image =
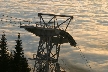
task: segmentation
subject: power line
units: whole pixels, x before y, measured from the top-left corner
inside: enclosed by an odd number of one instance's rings
[[[92,72],[93,72],[93,70],[87,59],[83,53],[80,47],[77,45],[76,48],[80,51],[80,55],[81,57],[86,63],[85,64],[87,68],[88,66],[89,70],[87,71]],[[74,28],[70,26],[70,30],[71,28],[73,32],[73,30],[72,28]]]
[[[67,69],[70,71],[70,69],[67,65],[63,59],[61,59],[61,60]],[[65,69],[64,70],[65,72]]]
[[[80,47],[78,46],[75,48],[79,49],[80,53],[80,55],[82,58],[86,63],[85,64],[87,68],[88,66],[89,70],[87,71],[92,72],[93,72],[92,68],[87,59],[83,53]]]

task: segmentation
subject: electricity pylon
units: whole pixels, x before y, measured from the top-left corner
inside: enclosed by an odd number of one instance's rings
[[[67,32],[66,31],[66,30],[68,27],[70,23],[73,18],[73,16],[61,15],[48,14],[38,13],[38,18],[39,16],[40,20],[39,22],[36,22],[35,26],[24,26],[22,25],[19,27],[24,28],[28,31],[40,37],[39,45],[38,47],[37,54],[34,54],[33,56],[33,60],[35,60],[35,62],[33,72],[62,72],[64,71],[61,71],[60,64],[58,62],[59,55],[60,49],[60,45],[64,43],[68,43],[69,42],[71,46],[74,46],[75,48],[76,44],[76,43],[72,36]],[[57,17],[60,17],[63,18],[61,17],[65,18],[63,17],[67,18],[66,20],[60,23],[58,23]],[[52,17],[51,19],[46,22],[45,23],[45,18],[44,20],[43,16],[48,16]],[[61,29],[61,25],[64,29],[64,24],[67,23],[65,29],[63,30]]]

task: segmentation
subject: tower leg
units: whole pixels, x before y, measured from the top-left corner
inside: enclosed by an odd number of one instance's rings
[[[56,43],[53,43],[52,40],[53,37],[40,37],[39,45],[38,48],[36,58],[33,72],[60,72],[60,67],[58,63],[58,60],[60,48],[60,44]]]

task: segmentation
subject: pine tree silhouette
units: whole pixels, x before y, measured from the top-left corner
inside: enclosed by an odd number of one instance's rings
[[[0,42],[0,72],[10,72],[8,71],[9,69],[9,63],[10,59],[9,61],[9,55],[7,45],[7,41],[6,40],[8,39],[5,38],[5,34],[3,34],[1,39]]]
[[[14,58],[13,63],[14,61],[14,67],[13,68],[14,72],[30,72],[30,68],[29,68],[27,60],[24,56],[24,51],[22,47],[22,40],[20,38],[20,33],[18,33],[18,38],[19,39],[15,40],[17,44],[15,46],[16,51],[14,51]]]
[[[9,62],[9,66],[8,64],[9,68],[8,72],[14,72],[14,58],[12,52],[10,53]]]

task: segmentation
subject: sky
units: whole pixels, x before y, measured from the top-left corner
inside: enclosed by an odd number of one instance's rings
[[[70,67],[70,70],[73,66],[76,68],[82,69],[84,68],[88,70],[92,68],[93,71],[96,72],[108,72],[108,47],[107,49],[108,45],[108,4],[107,0],[64,0],[66,1],[60,0],[35,0],[37,1],[31,0],[0,0],[0,18],[3,18],[3,20],[1,23],[3,22],[5,24],[1,24],[0,29],[0,35],[2,35],[3,30],[6,34],[7,39],[9,43],[8,44],[10,50],[13,50],[14,48],[15,41],[13,40],[17,39],[17,33],[20,32],[21,34],[21,38],[23,42],[24,52],[25,50],[25,55],[29,58],[31,58],[33,54],[37,52],[37,48],[39,39],[39,37],[37,37],[33,34],[29,32],[28,32],[22,28],[19,28],[18,25],[19,25],[18,20],[19,19],[24,20],[29,20],[35,22],[39,20],[37,16],[37,13],[40,12],[46,13],[61,14],[70,15],[74,16],[74,18],[69,26],[67,30],[73,37],[76,41],[80,49],[73,47],[71,47],[68,43],[61,45],[60,55],[59,59],[60,63],[64,65],[66,67]],[[6,22],[6,19],[12,20],[12,23]],[[62,58],[63,59],[65,63],[62,62]],[[11,16],[14,18],[8,18],[11,17]],[[66,69],[69,71],[69,69],[67,68]],[[1,15],[5,15],[4,17]],[[9,17],[5,17],[8,15]],[[14,19],[17,18],[19,18],[18,19]],[[32,61],[29,62],[32,63]],[[66,62],[66,66],[65,65]],[[87,67],[86,65],[87,63]],[[90,64],[90,68],[89,66]]]

